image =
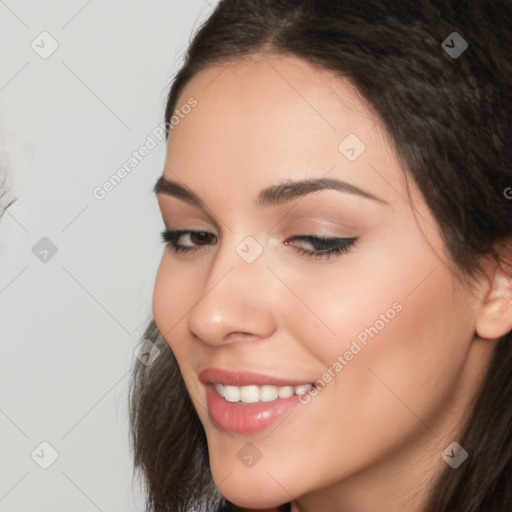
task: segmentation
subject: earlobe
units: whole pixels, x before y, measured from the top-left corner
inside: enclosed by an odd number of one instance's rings
[[[496,264],[493,274],[490,278],[489,283],[489,289],[483,300],[476,325],[476,334],[481,338],[491,340],[495,340],[500,338],[512,330],[512,270],[509,265],[500,265]]]

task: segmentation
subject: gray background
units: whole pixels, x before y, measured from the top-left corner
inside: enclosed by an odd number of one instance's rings
[[[150,315],[154,280],[162,250],[159,233],[163,227],[151,188],[163,169],[166,144],[162,141],[101,201],[92,196],[94,188],[101,185],[146,142],[148,136],[162,121],[164,104],[170,81],[179,66],[191,35],[211,12],[216,0],[155,0],[151,1],[67,0],[50,1],[0,0],[0,165],[11,170],[11,196],[19,197],[0,222],[0,511],[143,511],[142,496],[137,481],[133,480],[126,407],[129,373],[136,349]],[[59,454],[53,463],[52,449]],[[47,57],[54,44],[59,47]]]

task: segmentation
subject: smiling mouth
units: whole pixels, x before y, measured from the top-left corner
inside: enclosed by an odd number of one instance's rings
[[[316,386],[313,384],[309,384],[297,386],[251,385],[241,386],[226,385],[216,382],[213,384],[218,394],[229,402],[237,402],[249,404],[259,402],[270,402],[282,398],[289,398],[295,395],[299,395],[307,392]]]
[[[258,385],[252,384],[241,386],[236,386],[213,381],[205,383],[208,414],[214,425],[222,431],[228,431],[248,434],[257,432],[269,427],[281,418],[289,415],[295,409],[304,403],[303,399],[309,391],[316,388],[316,384],[278,385],[262,384]]]

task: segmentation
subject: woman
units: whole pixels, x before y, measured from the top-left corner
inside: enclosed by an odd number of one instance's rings
[[[288,0],[224,0],[199,30],[172,85],[167,104],[168,151],[165,171],[154,187],[165,226],[165,248],[155,283],[152,318],[145,335],[161,352],[151,364],[136,363],[132,377],[131,422],[135,464],[146,480],[149,510],[287,510],[292,512],[511,511],[512,351],[512,203],[506,191],[512,186],[511,119],[511,2]]]

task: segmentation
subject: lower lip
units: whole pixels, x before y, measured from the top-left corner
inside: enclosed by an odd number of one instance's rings
[[[277,398],[276,400],[268,402],[257,402],[249,404],[238,402],[230,402],[224,399],[216,390],[212,382],[206,385],[207,401],[209,414],[214,423],[224,430],[235,432],[248,433],[259,431],[267,427],[282,417],[288,414],[292,411],[300,404],[299,399],[299,395],[294,395],[288,398]]]

